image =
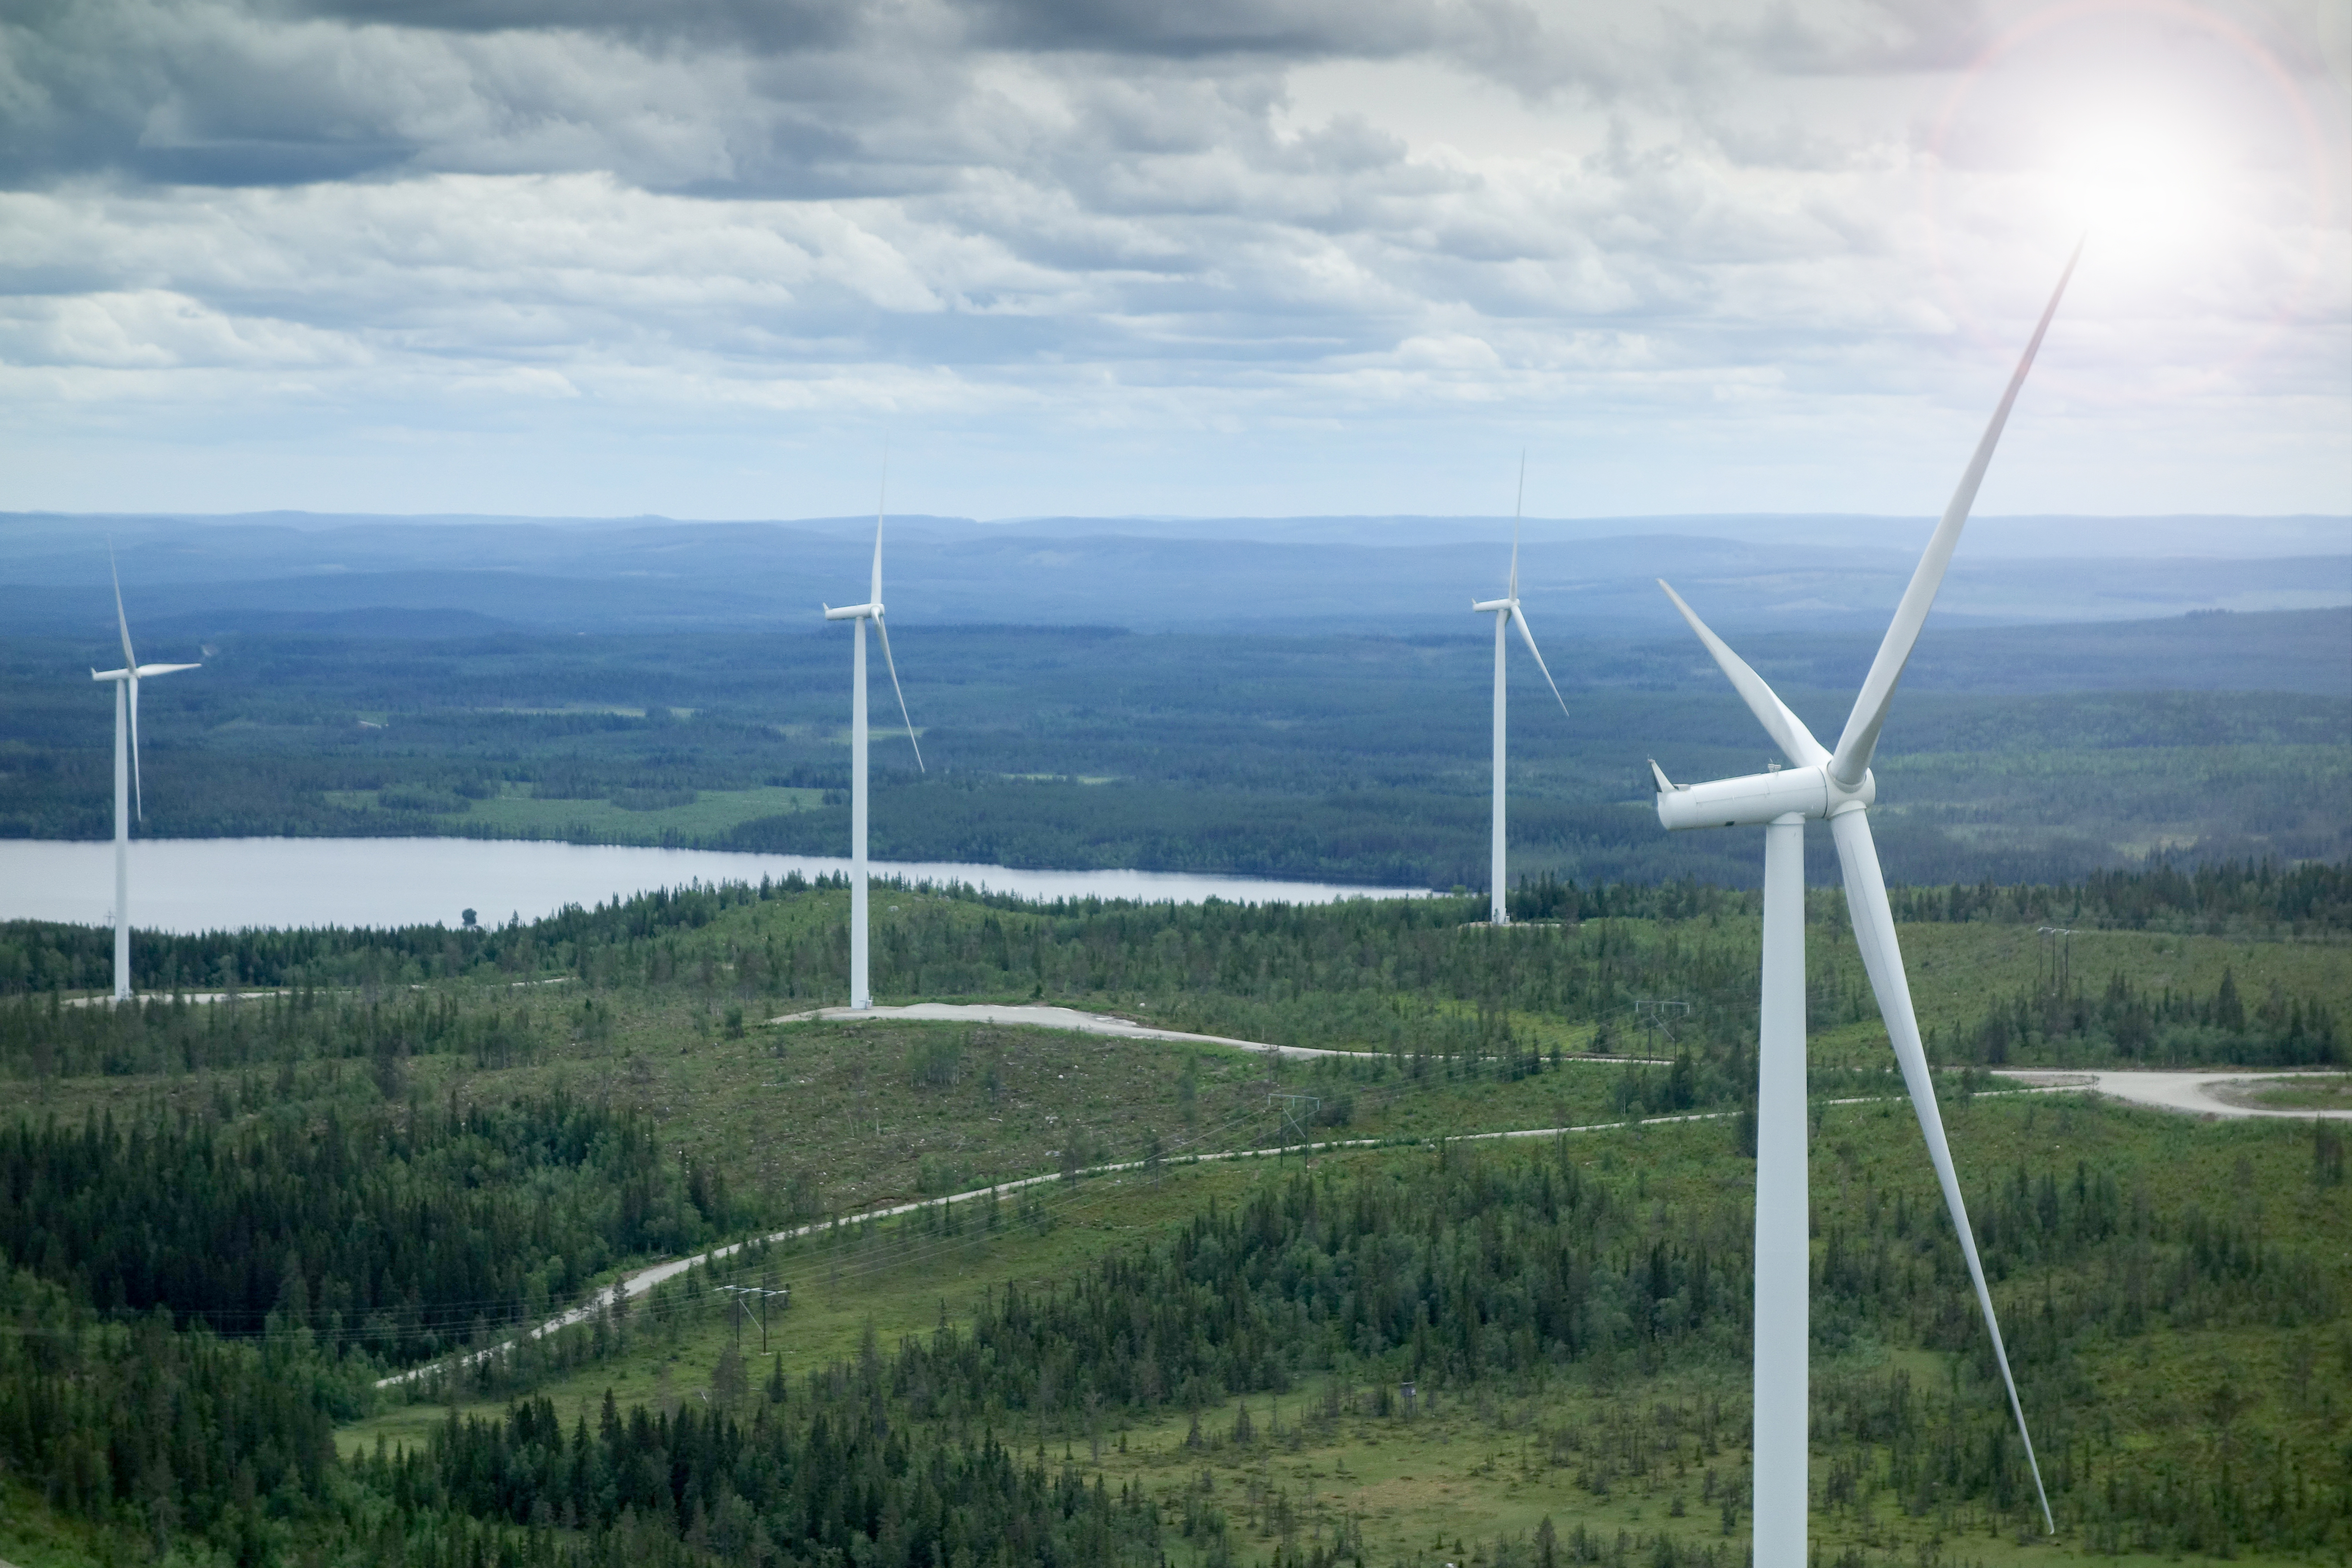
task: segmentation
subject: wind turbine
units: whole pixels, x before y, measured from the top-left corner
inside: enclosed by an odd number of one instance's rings
[[[850,1006],[862,1012],[872,1007],[869,982],[869,899],[867,857],[868,793],[868,747],[866,625],[870,620],[878,637],[919,770],[925,772],[891,655],[884,618],[882,589],[882,543],[885,506],[878,504],[869,603],[841,607],[824,606],[826,620],[854,620],[856,624],[853,680],[852,875]]]
[[[119,575],[110,544],[110,570],[118,612],[118,624],[125,663],[121,669],[91,672],[93,680],[115,684],[114,813],[115,886],[113,976],[113,999],[121,1003],[131,995],[128,902],[128,842],[134,801],[139,816],[143,821],[143,790],[139,787],[138,739],[139,680],[201,667],[194,664],[139,665],[132,649],[120,589]]]
[[[1766,830],[1758,1105],[1752,1560],[1757,1568],[1803,1568],[1807,1559],[1809,1283],[1803,836],[1807,819],[1827,819],[1836,844],[1855,938],[1903,1075],[1990,1333],[2048,1529],[2055,1530],[1941,1121],[1866,810],[1876,796],[1870,763],[1896,687],[1932,604],[2001,433],[2080,256],[2078,242],[1897,608],[1834,751],[1825,750],[1772,689],[1664,583],[1660,584],[1789,762],[1763,773],[1694,785],[1674,785],[1653,759],[1658,817],[1668,829],[1763,826]]]
[[[1508,923],[1506,904],[1506,807],[1507,698],[1506,655],[1507,626],[1515,623],[1565,715],[1567,709],[1535,643],[1518,597],[1519,520],[1524,493],[1525,458],[1522,454],[1517,496],[1515,501],[1513,548],[1507,593],[1503,598],[1472,604],[1474,614],[1492,613],[1496,616],[1493,703],[1493,764],[1490,889],[1490,922],[1496,927]]]

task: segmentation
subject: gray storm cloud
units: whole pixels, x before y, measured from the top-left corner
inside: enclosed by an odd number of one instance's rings
[[[115,408],[179,439],[240,439],[225,405],[306,433],[510,427],[551,453],[579,430],[887,416],[960,428],[971,441],[1062,442],[1075,430],[1163,431],[1173,451],[1248,427],[1389,444],[1405,421],[1451,436],[1499,417],[1605,447],[1631,487],[1636,423],[1719,456],[1728,475],[1818,480],[1825,420],[1936,442],[1972,416],[1977,374],[2072,238],[2032,162],[2038,130],[1946,137],[1935,106],[1963,100],[1972,60],[2095,55],[2098,38],[2036,33],[2035,9],[1898,0],[1611,7],[1475,0],[1239,0],[838,5],[513,1],[322,5],[70,0],[0,8],[0,394],[56,448],[126,441]],[[2122,429],[2124,399],[2095,384],[2177,387],[2216,431],[2323,428],[2342,405],[2313,393],[2346,364],[2345,219],[2322,194],[2346,160],[2281,121],[2230,197],[2245,233],[2207,278],[2085,295],[2075,414],[2084,431]],[[2256,50],[2213,78],[2225,108],[2271,70],[2327,114],[2342,109],[2313,14],[2287,4],[2222,18]],[[2117,14],[2148,49],[2213,49]],[[1689,461],[1657,505],[1697,500]],[[1879,502],[1866,464],[1850,470],[1853,503]]]

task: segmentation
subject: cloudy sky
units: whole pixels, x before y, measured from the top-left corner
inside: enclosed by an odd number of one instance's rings
[[[1528,451],[1528,510],[1552,517],[1738,510],[1936,511],[2079,230],[2091,241],[1980,510],[2352,512],[2352,132],[2345,0],[0,0],[0,510],[263,509],[790,518],[870,507],[887,443],[894,508],[966,515],[1489,512],[1507,509],[1517,453]]]

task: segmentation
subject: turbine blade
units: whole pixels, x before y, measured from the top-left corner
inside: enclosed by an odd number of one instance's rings
[[[882,604],[882,552],[884,520],[887,510],[887,449],[885,446],[882,479],[877,496],[877,531],[868,604]]]
[[[1568,712],[1564,700],[1551,678],[1532,636],[1531,630],[1524,612],[1514,604],[1510,613],[1530,653],[1534,657],[1565,716]]]
[[[1523,509],[1526,453],[1523,447],[1520,461],[1517,486],[1515,500],[1513,548],[1510,571],[1508,597],[1516,601],[1518,595],[1518,563],[1521,514]]]
[[[2045,1527],[2054,1533],[2054,1525],[1935,1097],[1931,1076],[1917,1026],[1878,857],[1864,810],[1853,809],[1831,817],[1858,949],[1879,1004],[2000,1366],[2003,1381],[2045,1518]]]
[[[139,679],[134,666],[127,679],[131,770],[133,774],[135,809],[139,820],[143,821],[143,789],[140,781],[140,752],[138,733]]]
[[[1941,583],[2006,423],[2081,255],[2082,241],[2078,240],[2004,392],[1900,602],[1839,740],[1830,765],[1833,778],[1849,789],[1858,786],[1870,763],[1896,688]]]
[[[879,615],[873,617],[875,626],[879,636],[885,659],[902,713],[910,742],[913,747],[919,771],[926,772],[912,726],[897,674],[884,620]]]
[[[127,619],[120,589],[119,574],[110,542],[108,546],[110,560],[110,573],[118,611],[118,623],[125,661],[125,668],[136,670],[137,665],[127,626]]]
[[[1806,727],[1748,664],[1710,630],[1663,578],[1658,583],[1716,660],[1765,730],[1792,764],[1801,767],[1815,765],[1828,760],[1829,755]]]

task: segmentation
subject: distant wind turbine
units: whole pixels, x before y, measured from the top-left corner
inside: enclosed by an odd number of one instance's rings
[[[143,821],[143,791],[139,784],[138,741],[139,680],[201,667],[194,664],[139,665],[132,650],[110,544],[110,567],[118,613],[118,624],[125,663],[121,669],[91,672],[93,680],[115,684],[114,811],[115,879],[113,998],[120,1003],[131,995],[128,900],[128,841],[135,799],[139,816]]]
[[[1501,599],[1473,603],[1474,614],[1492,613],[1496,616],[1493,709],[1493,766],[1490,886],[1490,922],[1497,927],[1507,924],[1506,890],[1507,838],[1506,821],[1507,700],[1506,655],[1507,626],[1515,623],[1565,714],[1567,710],[1537,646],[1518,598],[1519,521],[1524,494],[1525,458],[1522,454],[1517,498],[1515,501],[1513,547],[1507,595]]]
[[[850,1007],[865,1011],[872,1006],[869,981],[868,795],[868,735],[866,626],[870,620],[878,637],[919,770],[925,772],[891,654],[885,623],[882,587],[882,544],[885,505],[877,505],[877,525],[868,603],[841,607],[824,606],[826,620],[852,620],[857,623],[853,677],[852,879]]]
[[[1837,847],[1855,939],[1895,1053],[1981,1309],[2048,1527],[2055,1531],[1936,1100],[1867,813],[1876,793],[1870,764],[1897,684],[1935,597],[2004,426],[2080,257],[2078,243],[1898,606],[1833,752],[1824,749],[1772,689],[1664,583],[1660,584],[1790,764],[1763,773],[1694,785],[1675,785],[1653,760],[1658,816],[1667,829],[1763,826],[1766,829],[1758,1102],[1752,1560],[1757,1568],[1804,1568],[1807,1559],[1809,1279],[1803,837],[1806,820],[1827,818]]]

